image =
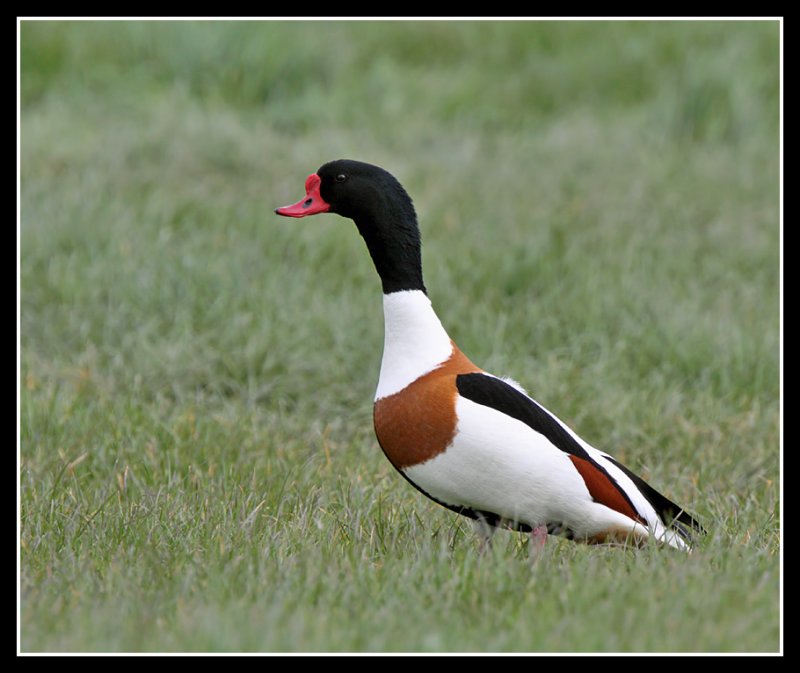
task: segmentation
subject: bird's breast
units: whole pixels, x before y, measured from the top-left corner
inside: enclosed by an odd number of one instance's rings
[[[450,357],[433,370],[423,375],[398,392],[378,399],[374,405],[374,426],[379,443],[390,462],[399,470],[422,463],[444,452],[452,442],[457,428],[456,402],[458,395],[455,378],[462,373],[481,371],[454,345]]]

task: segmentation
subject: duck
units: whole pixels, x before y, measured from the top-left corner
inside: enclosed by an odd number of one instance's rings
[[[420,231],[413,201],[398,180],[383,167],[350,158],[327,162],[305,179],[305,196],[296,203],[274,210],[280,216],[299,218],[326,213],[352,220],[366,245],[380,279],[383,293],[384,346],[373,406],[374,432],[385,457],[408,483],[432,501],[472,520],[482,540],[489,542],[498,527],[531,534],[531,550],[541,550],[548,535],[590,544],[638,547],[651,543],[690,552],[704,529],[697,519],[609,454],[590,445],[511,378],[491,374],[472,362],[450,337],[434,309],[423,280]]]

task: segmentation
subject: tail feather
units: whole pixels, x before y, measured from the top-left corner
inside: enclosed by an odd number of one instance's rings
[[[644,496],[651,504],[668,530],[677,534],[684,542],[690,546],[694,544],[696,535],[706,535],[706,530],[699,522],[696,517],[685,510],[656,490],[641,478],[623,465],[609,456],[605,456],[629,477]]]

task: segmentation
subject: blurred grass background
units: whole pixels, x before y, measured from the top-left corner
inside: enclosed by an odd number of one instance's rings
[[[386,21],[188,21],[184,22],[24,21],[20,25],[21,155],[21,369],[20,392],[21,649],[27,651],[775,651],[779,646],[779,23],[772,21]],[[702,518],[711,535],[691,558],[649,549],[636,554],[552,540],[546,557],[531,569],[524,536],[502,535],[490,556],[480,557],[468,523],[422,499],[393,472],[372,438],[371,405],[383,345],[380,286],[362,242],[351,225],[333,216],[294,223],[274,217],[273,208],[299,199],[306,174],[338,156],[382,164],[404,183],[420,212],[427,286],[442,320],[465,353],[491,371],[511,374],[590,442],[616,455]]]

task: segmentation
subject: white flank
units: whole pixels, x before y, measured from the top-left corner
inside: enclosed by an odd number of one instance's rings
[[[407,476],[421,488],[442,502],[492,512],[512,521],[522,521],[532,525],[563,522],[579,536],[591,536],[612,527],[637,529],[644,534],[645,529],[627,517],[593,500],[583,480],[566,454],[525,424],[494,409],[459,397],[457,404],[458,432],[448,450],[425,462],[405,469]]]
[[[407,290],[384,295],[385,341],[379,381],[375,396],[376,400],[398,392],[423,375],[431,371],[451,356],[452,342],[432,307],[430,300],[424,292],[417,290]]]

